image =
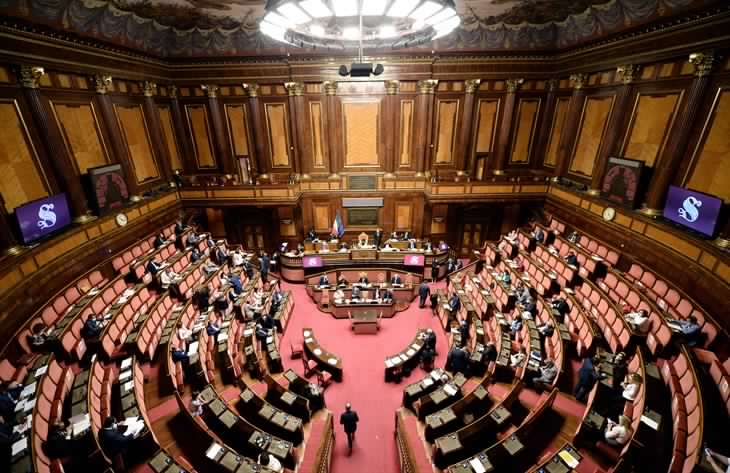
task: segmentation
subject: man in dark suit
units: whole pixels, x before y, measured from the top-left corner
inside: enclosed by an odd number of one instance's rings
[[[352,290],[352,294],[351,296],[352,300],[359,300],[361,291],[359,287],[358,286],[354,286]]]
[[[398,235],[396,231],[393,231],[390,236],[390,239],[395,241],[399,239]]]
[[[160,269],[161,269],[161,265],[158,263],[153,259],[149,260],[146,266],[146,271],[152,275],[152,276],[156,276]]]
[[[451,313],[451,318],[455,318],[457,314],[461,307],[460,297],[456,294],[454,294],[450,300],[449,302],[449,306]]]
[[[250,280],[253,279],[254,274],[254,270],[253,267],[250,262],[246,261],[244,264],[244,270],[248,279]]]
[[[391,278],[391,285],[402,285],[402,281],[400,275],[396,273]]]
[[[561,297],[556,295],[551,301],[551,305],[554,315],[556,312],[559,316],[558,321],[562,323],[564,316],[568,313],[570,309],[565,299]]]
[[[578,262],[577,257],[574,251],[570,251],[568,255],[567,255],[565,259],[566,261],[569,265],[577,267],[579,263]]]
[[[494,343],[490,341],[485,347],[483,355],[483,360],[487,363],[491,362],[496,360],[498,354]]]
[[[426,300],[431,293],[428,284],[424,281],[420,284],[418,292],[419,296],[419,308],[424,308],[425,306]]]
[[[437,338],[436,340],[436,335],[433,330],[429,328],[428,330],[427,328],[426,334],[424,340],[424,344],[434,350],[435,353]]]
[[[241,280],[239,276],[232,273],[228,273],[227,279],[230,285],[231,285],[236,296],[240,295],[242,291],[242,284]]]
[[[188,237],[187,242],[187,246],[189,247],[193,247],[197,246],[197,245],[200,240],[199,238],[193,230]]]
[[[130,444],[131,438],[124,435],[118,429],[116,420],[112,415],[105,419],[103,428],[99,434],[99,442],[104,452],[112,461],[115,471],[125,471],[123,457],[126,453]]]
[[[430,296],[430,303],[433,315],[436,315],[438,307],[439,301],[439,296],[437,292],[432,292]]]
[[[365,285],[369,284],[369,282],[368,278],[366,274],[364,274],[358,279],[358,283]]]
[[[329,280],[326,274],[323,274],[319,279],[318,286],[323,287],[329,287],[330,285]]]
[[[436,259],[435,256],[432,261],[431,270],[431,278],[433,282],[436,282],[438,278],[439,268],[439,264]]]
[[[406,231],[403,236],[403,240],[410,240],[412,237],[410,233],[410,231]]]
[[[469,338],[469,325],[466,319],[465,319],[460,322],[459,331],[461,338],[461,340],[462,346],[466,346],[467,342]]]
[[[87,340],[92,339],[98,338],[101,333],[103,329],[103,325],[101,321],[98,320],[99,316],[91,314],[86,321],[83,326],[81,330],[81,334],[83,338]]]
[[[412,239],[409,239],[408,242],[408,249],[411,250],[416,250],[416,241]]]
[[[340,287],[345,287],[348,285],[348,281],[343,274],[340,274],[337,280],[337,286]]]
[[[163,234],[159,233],[155,238],[153,245],[156,249],[160,248],[165,242],[165,238]]]
[[[574,395],[576,399],[581,402],[585,402],[587,394],[589,393],[595,383],[600,377],[600,376],[597,370],[597,365],[600,360],[596,357],[592,358],[586,357],[583,361],[582,365],[578,372],[578,383],[575,388]]]
[[[353,410],[350,403],[345,404],[345,412],[341,414],[340,420],[340,424],[342,424],[347,437],[349,453],[351,453],[355,434],[359,420],[357,413]]]
[[[461,373],[465,374],[467,369],[469,355],[467,351],[461,347],[455,346],[450,352],[447,358],[447,364],[446,362],[447,369],[455,373]]]
[[[378,227],[375,232],[374,237],[374,241],[376,248],[379,248],[383,237],[382,229]]]
[[[545,236],[543,231],[542,228],[538,227],[535,233],[535,238],[537,242],[543,243],[545,239]]]
[[[183,234],[186,228],[180,220],[178,220],[175,225],[174,231],[176,236],[179,236]]]
[[[264,252],[260,260],[260,268],[262,281],[265,282],[267,281],[267,277],[270,269],[270,260],[266,252]]]
[[[311,241],[313,241],[317,239],[317,235],[313,227],[308,231],[307,235],[307,239]]]
[[[447,274],[449,274],[455,271],[456,266],[454,261],[452,258],[448,258],[447,265]]]

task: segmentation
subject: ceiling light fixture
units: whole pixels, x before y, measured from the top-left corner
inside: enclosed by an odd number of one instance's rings
[[[385,49],[408,48],[428,43],[436,38],[448,35],[461,23],[455,9],[454,0],[267,0],[265,15],[260,25],[261,32],[273,39],[299,47],[338,50],[358,48]]]

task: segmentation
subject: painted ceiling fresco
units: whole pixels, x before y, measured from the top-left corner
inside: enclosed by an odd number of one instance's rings
[[[288,50],[284,46],[258,33],[258,23],[264,13],[265,0],[0,0],[0,12],[5,16],[103,41],[159,57],[241,56],[257,54],[282,54]],[[473,51],[538,50],[564,49],[604,37],[663,18],[678,15],[689,10],[713,5],[726,0],[456,0],[456,9],[462,19],[462,25],[452,34],[424,47],[424,49]]]

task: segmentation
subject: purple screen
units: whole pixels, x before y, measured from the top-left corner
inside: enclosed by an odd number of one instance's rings
[[[304,268],[319,268],[323,266],[323,262],[321,257],[319,256],[304,256],[303,259],[303,264]]]
[[[713,235],[717,219],[722,206],[722,200],[702,193],[681,188],[674,186],[670,186],[665,205],[663,216],[668,219],[699,232],[709,236]]]
[[[65,194],[64,193],[35,201],[14,209],[24,243],[30,243],[40,238],[63,228],[71,223],[71,218]]]

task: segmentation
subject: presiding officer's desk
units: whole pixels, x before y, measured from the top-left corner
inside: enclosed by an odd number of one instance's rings
[[[379,267],[399,267],[412,271],[417,271],[418,276],[431,278],[431,266],[434,259],[439,263],[439,279],[446,274],[446,267],[449,251],[435,248],[431,251],[426,251],[418,248],[408,250],[408,241],[391,241],[391,245],[395,248],[404,247],[398,251],[382,249],[378,249],[374,247],[360,248],[356,246],[343,251],[339,251],[339,244],[328,243],[329,251],[320,251],[321,243],[305,242],[303,253],[296,254],[291,252],[282,253],[280,257],[281,269],[281,275],[284,280],[291,282],[304,282],[306,277],[330,267],[341,269],[352,267],[367,267],[371,269]],[[305,269],[303,263],[303,256],[316,256],[321,257],[324,268]],[[424,266],[405,266],[404,261],[405,256],[424,256]],[[421,242],[416,242],[417,247],[421,247]]]

